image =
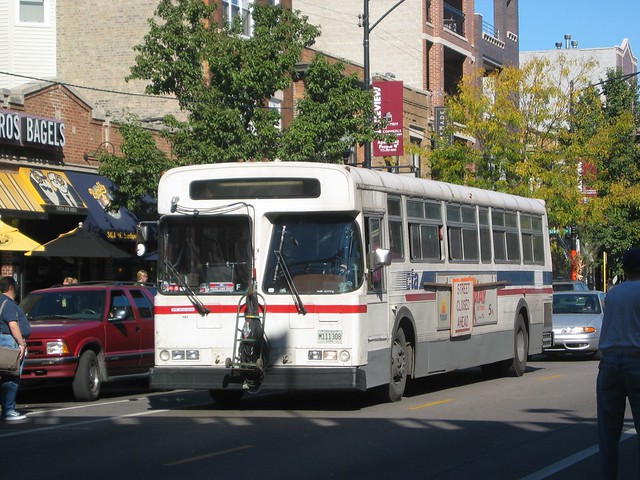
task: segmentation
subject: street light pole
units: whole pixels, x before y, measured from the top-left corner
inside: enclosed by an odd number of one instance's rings
[[[364,0],[363,14],[361,17],[362,25],[364,32],[363,40],[364,60],[364,88],[367,92],[371,87],[370,76],[370,53],[369,40],[371,31],[388,15],[396,8],[406,0],[400,0],[382,15],[374,24],[370,26],[369,9],[369,0]],[[363,166],[366,168],[371,168],[371,160],[372,156],[371,147],[371,142],[366,142],[364,145],[364,161]]]

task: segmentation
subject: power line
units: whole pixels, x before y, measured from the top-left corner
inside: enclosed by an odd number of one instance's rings
[[[62,86],[99,92],[139,97],[169,100],[178,100],[178,98],[174,97],[155,95],[137,93],[120,91],[96,87],[93,87],[54,80],[47,79],[12,73],[10,72],[0,71],[0,75],[27,79],[35,81],[49,83],[53,85],[62,85]]]

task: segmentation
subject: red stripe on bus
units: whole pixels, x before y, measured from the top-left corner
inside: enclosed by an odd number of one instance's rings
[[[422,301],[435,300],[436,296],[436,294],[432,292],[427,292],[429,293],[422,293],[406,294],[404,299],[408,302],[418,301]]]
[[[305,304],[304,306],[307,313],[328,314],[358,314],[367,312],[367,305],[321,305]],[[173,314],[175,315],[196,313],[196,309],[190,305],[162,306],[155,305],[154,314],[168,315]],[[297,308],[293,305],[267,305],[267,313],[275,313],[279,314],[286,313],[298,313]],[[231,313],[235,314],[237,311],[237,305],[204,305],[212,313],[223,313],[227,314]]]
[[[506,288],[498,289],[497,294],[500,296],[518,295],[531,294],[550,294],[554,291],[551,287],[547,288],[528,288]]]

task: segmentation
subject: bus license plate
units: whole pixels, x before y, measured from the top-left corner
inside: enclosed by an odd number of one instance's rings
[[[317,335],[318,333],[318,343],[342,343],[342,331],[336,330],[318,330]]]

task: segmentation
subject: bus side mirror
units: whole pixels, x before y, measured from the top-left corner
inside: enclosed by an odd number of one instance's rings
[[[157,238],[158,222],[152,221],[141,221],[136,226],[136,252],[137,256],[143,256],[157,249]]]
[[[389,249],[378,248],[373,252],[371,253],[370,266],[371,264],[374,270],[381,268],[383,266],[387,266],[391,264],[391,253]]]
[[[147,225],[138,224],[136,227],[136,252],[138,256],[144,256],[147,252],[147,246],[146,244],[148,240],[149,234],[149,230]]]

